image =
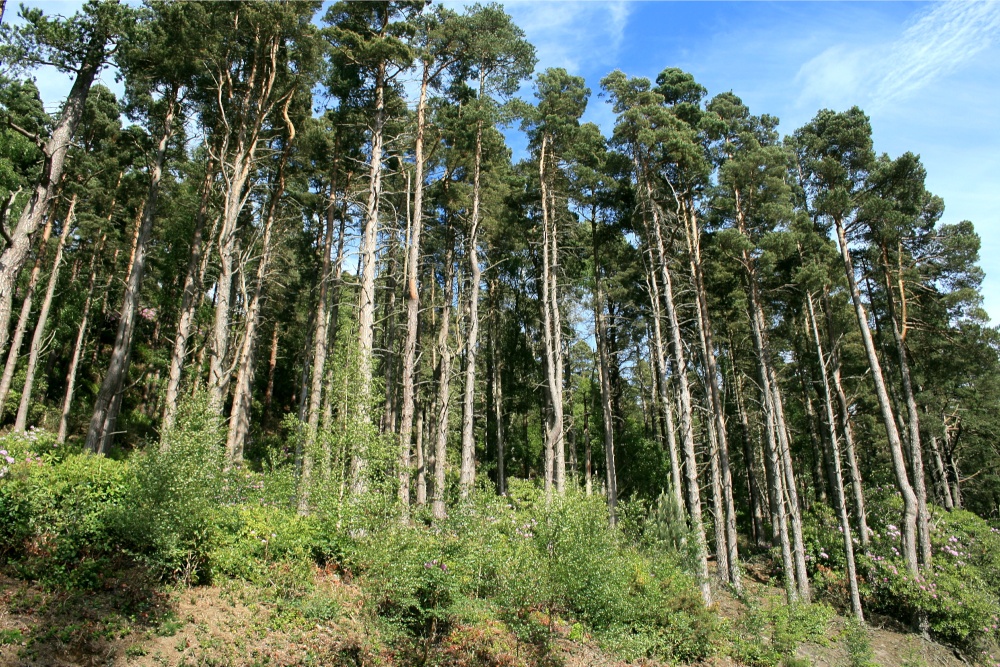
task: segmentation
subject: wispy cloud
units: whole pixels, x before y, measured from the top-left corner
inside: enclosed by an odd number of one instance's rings
[[[603,2],[566,0],[557,2],[514,1],[505,3],[505,8],[526,33],[528,39],[536,46],[540,69],[551,67],[562,67],[573,73],[578,74],[591,67],[603,66],[615,62],[624,38],[630,11],[630,4],[623,0]]]
[[[801,86],[800,105],[812,105],[817,102],[841,106],[857,103],[871,109],[900,102],[973,61],[976,55],[993,46],[1000,38],[1000,2],[951,0],[935,4],[929,11],[922,12],[895,40],[880,44],[835,44],[802,65],[795,80]]]

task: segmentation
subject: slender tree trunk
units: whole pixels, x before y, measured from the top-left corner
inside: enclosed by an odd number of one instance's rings
[[[931,439],[931,449],[934,460],[935,468],[938,477],[940,494],[942,502],[946,509],[950,511],[954,509],[954,504],[951,492],[948,475],[944,465],[944,462],[939,444],[938,438],[934,435]]]
[[[368,421],[372,398],[375,288],[376,257],[379,211],[382,189],[383,134],[385,119],[385,103],[384,98],[386,75],[386,65],[384,61],[379,63],[375,84],[374,124],[372,128],[371,153],[369,168],[369,187],[364,226],[360,250],[361,270],[358,346],[358,364],[360,375],[360,383],[357,404],[362,413],[356,416],[361,421]],[[366,481],[367,453],[357,446],[353,452],[351,467],[352,491],[356,494],[364,493],[367,487]]]
[[[438,367],[437,371],[438,381],[437,414],[435,438],[434,483],[432,502],[432,512],[435,519],[445,519],[447,512],[445,502],[445,475],[447,460],[447,444],[449,425],[451,358],[449,338],[452,302],[454,298],[455,269],[454,264],[454,241],[450,229],[446,232],[448,247],[445,256],[443,300],[437,345],[438,349]]]
[[[597,355],[599,374],[603,437],[606,462],[606,488],[610,522],[613,528],[617,522],[617,478],[615,466],[613,413],[607,324],[605,316],[604,297],[596,222],[592,219],[592,237],[594,260],[594,278],[595,284],[594,309]],[[588,439],[587,495],[591,494],[592,474]]]
[[[711,604],[711,591],[708,572],[707,549],[701,505],[701,496],[699,487],[693,428],[691,395],[687,375],[686,353],[682,338],[680,322],[675,306],[672,282],[666,249],[662,233],[661,212],[653,194],[652,186],[646,173],[636,159],[636,167],[647,206],[652,216],[652,221],[647,228],[654,241],[663,282],[664,304],[669,325],[671,347],[674,363],[674,372],[677,382],[682,451],[685,458],[685,472],[687,479],[687,493],[690,519],[695,538],[695,552],[698,563],[698,573],[702,595],[705,604]]]
[[[199,208],[197,213],[188,266],[183,287],[180,311],[168,375],[161,429],[161,433],[169,432],[175,417],[184,363],[187,355],[187,345],[194,319],[198,297],[207,267],[208,252],[203,254],[203,237],[214,176],[214,162],[210,157],[206,164],[205,175],[201,188]],[[214,224],[209,238],[215,238]],[[218,217],[214,222],[218,225]]]
[[[91,257],[90,264],[90,273],[87,292],[84,301],[81,319],[78,328],[70,364],[66,378],[66,390],[63,402],[57,438],[57,442],[61,444],[65,442],[68,434],[68,423],[73,401],[79,364],[84,346],[97,275],[97,259],[103,249],[106,236],[102,235],[101,239]]]
[[[42,150],[43,157],[39,177],[10,237],[9,243],[0,255],[0,355],[7,349],[8,337],[15,284],[28,257],[31,237],[48,216],[54,196],[61,180],[67,152],[83,114],[91,86],[105,59],[105,50],[109,35],[102,30],[92,35],[68,96],[58,120]]]
[[[410,495],[411,463],[410,453],[415,406],[415,381],[416,353],[419,331],[419,298],[418,283],[423,215],[424,177],[424,139],[426,124],[426,105],[429,80],[429,66],[425,63],[422,72],[421,88],[416,113],[415,160],[413,186],[413,201],[406,259],[406,334],[402,352],[401,387],[402,391],[399,436],[399,496],[404,507],[408,506]],[[422,451],[418,463],[418,471],[422,466]],[[418,428],[417,440],[422,438]]]
[[[501,329],[499,300],[497,280],[490,280],[490,300],[492,312],[492,330],[489,337],[493,367],[492,399],[495,418],[495,429],[497,464],[497,490],[500,495],[506,495],[507,491],[505,461],[505,416],[503,408],[503,363],[500,357],[497,341]]]
[[[911,574],[916,574],[918,570],[916,532],[918,501],[908,478],[902,443],[886,386],[884,376],[868,323],[868,317],[862,302],[847,241],[843,220],[837,217],[835,223],[839,246],[860,332],[874,383],[883,423],[887,433],[897,487],[903,497],[904,505],[902,519],[903,554]]]
[[[890,324],[893,335],[902,382],[902,391],[907,410],[907,418],[909,453],[913,486],[917,501],[917,530],[918,554],[921,563],[926,565],[931,563],[931,549],[926,491],[918,408],[915,397],[905,343],[905,336],[907,331],[906,312],[906,295],[901,273],[898,282],[902,309],[902,314],[897,314],[895,305],[887,250],[882,246],[883,272],[886,283],[886,300]]]
[[[40,310],[30,346],[25,378],[19,406],[15,420],[14,430],[23,432],[26,428],[38,359],[43,346],[48,317],[56,287],[58,282],[64,247],[75,218],[75,209],[78,197],[75,193],[71,199],[58,242],[46,291]]]
[[[424,446],[425,416],[425,407],[421,405],[421,409],[416,413],[415,436],[416,498],[416,505],[421,506],[426,505],[427,499],[426,468]]]
[[[830,457],[834,468],[833,485],[834,504],[840,523],[845,552],[847,574],[852,610],[859,621],[864,622],[857,579],[853,539],[848,513],[844,489],[838,438],[835,426],[835,418],[830,391],[826,356],[824,355],[812,294],[806,292],[807,316],[821,372],[821,391],[826,415],[826,422],[829,426]]]
[[[461,464],[460,473],[460,493],[463,498],[468,496],[475,483],[475,452],[474,421],[476,369],[479,322],[478,308],[480,292],[481,273],[478,255],[478,232],[480,221],[480,188],[482,153],[482,120],[477,125],[473,180],[472,212],[467,242],[467,252],[469,264],[468,329],[466,344],[463,404]]]
[[[839,425],[844,436],[845,450],[851,481],[853,500],[852,510],[853,510],[862,548],[867,549],[869,544],[870,532],[868,527],[861,473],[857,459],[852,425],[847,396],[842,383],[840,361],[833,329],[833,318],[828,289],[824,287],[823,302],[826,325],[827,340],[830,351],[831,375],[832,383],[837,403]]]
[[[764,534],[762,505],[760,497],[760,488],[754,468],[755,458],[754,451],[751,441],[750,426],[745,404],[743,387],[739,379],[740,375],[734,364],[732,371],[733,375],[733,390],[740,426],[744,460],[747,477],[748,494],[754,541],[759,548],[766,545]],[[734,349],[731,342],[731,354]]]
[[[114,429],[130,358],[134,331],[139,313],[140,292],[146,264],[146,252],[155,216],[160,184],[167,148],[174,131],[174,118],[177,108],[178,89],[174,88],[170,94],[163,120],[163,132],[157,144],[154,162],[150,169],[150,182],[142,214],[142,221],[128,278],[120,314],[119,324],[108,370],[98,394],[86,441],[86,447],[96,453],[102,453]]]
[[[274,183],[265,217],[260,260],[256,271],[254,292],[246,311],[244,336],[239,358],[233,404],[227,437],[227,456],[229,464],[242,464],[245,443],[249,434],[255,349],[265,291],[265,286],[273,254],[272,241],[278,206],[285,189],[285,168],[295,139],[295,128],[288,116],[289,96],[282,113],[289,133],[284,138],[284,147],[278,164]]]
[[[53,223],[51,215],[43,229],[37,253],[22,302],[20,315],[12,337],[3,374],[0,380],[0,418],[3,415],[7,397],[12,383],[24,337],[30,318],[34,295],[40,277],[42,264],[51,234]]]
[[[717,522],[724,522],[725,530],[719,533],[725,537],[725,543],[718,545],[719,550],[726,549],[726,559],[718,558],[720,570],[724,564],[728,569],[723,578],[738,591],[742,590],[738,561],[735,501],[733,495],[727,430],[719,386],[719,374],[716,361],[712,327],[709,311],[700,250],[700,229],[694,209],[689,201],[682,200],[681,213],[684,220],[692,280],[695,290],[698,316],[696,320],[705,364],[706,384],[710,415],[710,436],[714,435],[716,442],[713,446],[713,460],[717,455],[724,513],[716,517]]]
[[[273,326],[268,363],[268,377],[263,400],[263,421],[269,424],[271,410],[274,394],[274,387],[278,358],[279,341],[280,331],[280,322],[276,321]]]

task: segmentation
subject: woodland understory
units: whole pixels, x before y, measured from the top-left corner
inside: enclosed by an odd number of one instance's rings
[[[151,592],[203,584],[252,587],[255,602],[301,623],[345,617],[367,629],[315,658],[345,664],[552,664],[557,627],[622,659],[693,663],[725,656],[745,665],[810,664],[798,644],[821,639],[835,611],[843,615],[850,665],[871,665],[869,620],[888,619],[990,666],[1000,637],[999,338],[982,306],[979,236],[970,221],[945,222],[945,202],[927,190],[920,156],[879,154],[863,110],[820,110],[808,124],[783,137],[773,116],[753,114],[732,91],[711,96],[689,73],[669,66],[653,81],[614,71],[600,81],[597,101],[585,80],[557,67],[535,72],[535,49],[499,4],[457,10],[421,2],[89,2],[69,18],[22,7],[19,23],[5,22],[0,2],[0,572],[49,592],[98,591],[140,580]],[[40,98],[35,78],[57,72],[72,84],[57,112]],[[610,104],[617,120],[610,135],[581,120],[589,104]],[[755,586],[781,586],[785,605],[754,607]],[[316,601],[332,572],[350,590]],[[21,642],[21,630],[5,629],[0,615],[0,646]],[[102,72],[120,77],[122,96],[98,82]],[[739,615],[719,616],[726,599],[746,606]]]

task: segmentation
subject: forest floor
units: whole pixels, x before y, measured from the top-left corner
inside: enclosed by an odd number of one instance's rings
[[[506,630],[489,622],[472,627],[454,627],[431,646],[414,645],[402,659],[362,623],[360,590],[334,571],[317,569],[315,588],[294,599],[275,595],[267,589],[233,582],[212,586],[179,587],[165,591],[140,571],[131,571],[105,583],[103,590],[88,593],[57,591],[0,575],[0,666],[90,667],[105,666],[161,667],[187,665],[381,665],[442,664],[459,666],[544,665],[571,667],[624,667],[627,663],[615,660],[590,641],[570,641],[570,624],[554,623],[548,650],[541,654],[537,644],[520,643]],[[893,619],[872,619],[871,643],[876,663],[882,667],[957,667],[968,664],[950,649],[910,633]],[[831,622],[826,645],[808,643],[800,645],[797,655],[813,667],[850,667],[843,634],[845,620],[838,616]],[[743,603],[723,591],[717,592],[717,613],[732,621],[747,611]],[[781,591],[765,583],[751,581],[749,594],[754,600],[780,603]],[[707,664],[713,667],[736,667],[730,658],[720,657]]]

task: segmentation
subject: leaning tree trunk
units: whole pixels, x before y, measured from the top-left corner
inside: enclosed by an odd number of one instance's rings
[[[859,329],[874,383],[884,428],[886,429],[897,487],[903,497],[902,531],[903,553],[909,572],[914,575],[918,573],[918,564],[916,538],[916,528],[918,509],[918,501],[908,478],[906,464],[901,440],[881,365],[868,324],[868,317],[861,299],[848,244],[843,220],[837,216],[834,220],[841,254]]]
[[[46,291],[40,310],[30,346],[25,378],[19,406],[15,420],[14,430],[22,432],[26,429],[37,364],[43,346],[48,317],[59,277],[64,247],[74,220],[77,195],[73,194],[58,242]]]
[[[29,199],[21,213],[5,250],[0,255],[0,355],[7,348],[8,336],[13,299],[14,287],[29,253],[31,237],[48,216],[52,201],[61,180],[67,151],[84,112],[89,92],[97,73],[103,64],[109,35],[99,30],[91,38],[60,116],[49,138],[41,148],[43,156],[39,178]],[[28,133],[24,133],[40,144],[41,139]]]
[[[50,237],[53,223],[51,216],[43,229],[37,253],[22,302],[20,315],[13,334],[9,351],[0,384],[0,418],[3,415],[7,397],[12,383],[24,337],[30,318],[34,295],[41,273],[41,267]]]
[[[909,454],[914,491],[917,499],[917,534],[920,562],[926,565],[931,563],[931,547],[929,529],[929,516],[927,504],[918,407],[916,401],[905,343],[907,331],[907,309],[905,289],[901,273],[897,281],[900,294],[901,312],[897,314],[894,299],[887,250],[882,246],[883,272],[886,283],[886,302],[901,375],[903,396],[907,407],[907,418]]]
[[[836,339],[833,328],[833,317],[828,288],[824,287],[823,300],[827,340],[831,365],[831,378],[837,403],[839,424],[844,437],[845,449],[851,482],[853,500],[852,509],[854,513],[862,548],[867,549],[869,544],[870,532],[868,527],[861,473],[857,459],[848,399],[842,383],[840,362]]]
[[[108,370],[97,396],[95,407],[88,431],[86,447],[95,453],[102,453],[111,433],[113,433],[117,414],[117,406],[113,406],[113,401],[120,400],[131,354],[133,334],[139,313],[139,302],[141,286],[145,270],[147,248],[155,215],[161,178],[168,144],[173,134],[178,90],[174,87],[168,100],[163,122],[163,132],[158,141],[154,162],[150,170],[150,182],[143,210],[140,226],[120,314],[119,324]]]

